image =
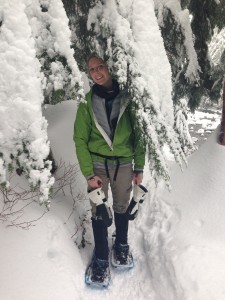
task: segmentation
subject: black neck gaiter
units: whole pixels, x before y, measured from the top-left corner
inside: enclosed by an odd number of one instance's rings
[[[94,84],[93,88],[93,92],[98,96],[105,99],[106,101],[109,100],[115,99],[115,97],[119,94],[120,90],[119,89],[119,85],[117,81],[113,79],[112,80],[113,85],[111,90],[108,90],[104,87],[100,85],[96,84]]]

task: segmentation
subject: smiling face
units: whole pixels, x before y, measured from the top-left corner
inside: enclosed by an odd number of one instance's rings
[[[97,57],[92,57],[88,62],[88,67],[89,73],[93,81],[97,84],[103,86],[108,89],[112,87],[112,79],[107,66],[105,62],[101,59]]]

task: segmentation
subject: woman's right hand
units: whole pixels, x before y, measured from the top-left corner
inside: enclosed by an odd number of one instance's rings
[[[91,178],[87,180],[89,188],[94,189],[101,187],[102,187],[102,179],[98,176],[95,176],[91,177]]]

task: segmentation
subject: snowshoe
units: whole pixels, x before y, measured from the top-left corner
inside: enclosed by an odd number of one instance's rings
[[[112,249],[111,256],[111,263],[113,267],[120,269],[130,269],[134,267],[133,257],[130,251],[129,246],[128,244],[117,244],[119,245],[114,244]]]
[[[99,259],[94,256],[92,260],[85,273],[85,283],[88,285],[99,288],[107,288],[110,282],[111,277],[110,273],[109,264],[108,260],[103,260]]]

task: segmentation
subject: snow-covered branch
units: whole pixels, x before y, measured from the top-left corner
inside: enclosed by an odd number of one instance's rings
[[[7,188],[6,169],[10,164],[12,167],[14,161],[23,169],[33,187],[39,186],[40,190],[40,202],[48,205],[48,201],[49,191],[54,182],[50,172],[51,168],[51,163],[46,161],[49,151],[49,144],[47,134],[47,121],[42,117],[41,104],[44,102],[41,84],[40,65],[36,57],[35,44],[25,11],[26,6],[24,1],[17,3],[17,1],[11,1],[13,2],[1,4],[0,9],[4,16],[4,19],[1,28],[0,43],[1,41],[0,64],[1,88],[0,106],[1,114],[0,128],[1,136],[1,181]]]
[[[61,0],[52,1],[48,0],[33,0],[35,1],[30,1],[26,8],[26,12],[35,42],[35,49],[41,65],[42,75],[42,83],[44,91],[45,103],[54,104],[61,101],[72,99],[80,100],[80,99],[84,98],[83,84],[81,79],[81,75],[76,62],[74,59],[74,51],[71,47],[71,32],[68,25],[69,21],[65,11]]]
[[[171,13],[176,23],[174,26],[176,27],[180,26],[184,39],[184,43],[186,55],[186,58],[188,62],[185,74],[186,78],[191,82],[189,83],[194,83],[199,81],[199,72],[202,72],[198,62],[198,58],[194,46],[194,41],[190,21],[190,14],[188,9],[182,10],[179,0],[154,0],[155,4],[155,8],[157,12],[159,26],[164,28],[165,24],[165,20],[168,15],[168,11]],[[175,47],[177,45],[172,45]]]

